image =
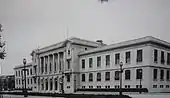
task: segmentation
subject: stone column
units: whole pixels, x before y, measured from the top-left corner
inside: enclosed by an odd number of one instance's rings
[[[45,65],[46,61],[45,60],[45,56],[43,57],[44,61],[43,63],[45,64],[43,64],[44,70],[43,68],[44,72],[42,73],[45,73]]]
[[[50,71],[50,55],[48,55],[48,59],[47,68],[47,74],[50,73],[48,74],[52,73]]]
[[[54,65],[55,59],[54,60],[55,55],[53,53],[52,56],[52,69],[53,69],[52,73],[56,73],[54,72],[55,70],[54,67],[55,69]]]

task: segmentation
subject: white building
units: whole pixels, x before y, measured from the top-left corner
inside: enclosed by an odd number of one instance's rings
[[[22,89],[23,88],[25,83],[24,84],[23,78],[24,80],[24,71],[23,73],[24,66],[23,65],[19,65],[14,68],[15,76],[15,88],[18,89]],[[33,72],[32,71],[32,63],[30,63],[26,64],[26,67],[24,68],[28,69],[26,73],[26,88],[31,89],[35,88],[34,87],[33,83],[34,85],[34,81],[32,77]]]
[[[123,62],[123,70],[124,68],[123,75],[123,88],[139,88],[140,86],[140,81],[141,79],[141,84],[143,88],[147,88],[150,92],[170,92],[170,43],[160,40],[149,36],[147,37],[141,38],[133,40],[123,42],[98,48],[93,49],[80,53],[79,56],[80,61],[79,63],[80,67],[79,68],[81,80],[80,81],[80,88],[119,88],[119,72],[120,65],[119,67],[119,62]]]
[[[56,93],[60,93],[64,90],[65,93],[73,93],[79,88],[119,88],[119,63],[123,62],[123,88],[140,88],[140,80],[141,82],[142,88],[147,88],[151,92],[170,92],[170,43],[158,39],[153,37],[148,36],[141,38],[132,40],[110,45],[104,45],[100,39],[96,42],[90,41],[77,38],[70,38],[66,40],[59,43],[35,50],[31,53],[33,62],[32,68],[33,73],[32,77],[34,82],[32,85],[34,92],[40,92],[49,93],[47,92]]]
[[[39,49],[35,50],[31,53],[34,64],[33,65],[33,72],[34,76],[33,78],[37,81],[35,85],[37,86],[37,90],[36,88],[35,91],[47,93],[49,92],[54,93],[60,93],[64,90],[65,93],[73,93],[79,86],[79,60],[78,53],[82,51],[86,51],[93,48],[96,48],[103,45],[100,41],[98,42],[94,42],[81,39],[73,37],[59,43],[52,45]]]

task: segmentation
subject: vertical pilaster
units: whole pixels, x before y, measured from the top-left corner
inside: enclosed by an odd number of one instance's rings
[[[51,73],[50,70],[50,55],[48,55],[47,61],[48,59],[47,66],[47,73],[51,74],[49,73]]]
[[[44,70],[43,68],[44,72],[42,73],[45,73],[45,62],[46,64],[45,56],[43,57],[44,61],[43,64],[44,62],[43,66]]]
[[[54,60],[55,54],[52,54],[52,66],[53,72],[54,74],[56,69],[54,69],[55,67],[54,68],[55,64],[54,66],[55,58]]]

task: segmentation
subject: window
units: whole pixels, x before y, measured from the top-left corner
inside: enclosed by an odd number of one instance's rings
[[[137,62],[139,63],[143,61],[143,50],[137,50]]]
[[[170,53],[167,53],[167,65],[170,65]]]
[[[82,88],[85,88],[85,86],[82,86]]]
[[[97,73],[97,81],[101,81],[101,73]]]
[[[120,53],[116,53],[118,54],[115,54],[115,64],[119,64],[120,62]]]
[[[93,88],[93,86],[89,86],[89,88]]]
[[[119,85],[115,85],[115,88],[120,88],[120,86]]]
[[[105,81],[109,81],[110,79],[110,72],[105,72]]]
[[[115,80],[119,80],[119,71],[115,71]]]
[[[85,69],[85,59],[82,59],[82,69]]]
[[[36,75],[37,71],[37,66],[34,66],[34,72]]]
[[[56,73],[57,69],[56,60],[54,63],[54,70]]]
[[[153,80],[157,80],[158,69],[153,69]]]
[[[110,64],[110,55],[106,55],[106,66],[109,66]]]
[[[46,90],[48,90],[48,80],[46,78]]]
[[[27,79],[27,83],[29,84],[29,79]]]
[[[153,88],[157,88],[157,85],[153,85]]]
[[[41,90],[44,90],[44,83],[42,78],[41,83]]]
[[[32,67],[30,70],[30,75],[32,75]]]
[[[97,86],[97,88],[101,88],[101,86]]]
[[[101,67],[101,57],[99,57],[101,56],[97,57],[97,67]]]
[[[93,80],[93,74],[91,73],[89,73],[89,82],[92,82]]]
[[[68,50],[68,55],[70,55],[70,50]]]
[[[131,59],[130,52],[131,51],[127,52],[126,53],[126,63],[130,64],[130,59],[131,61],[130,57]]]
[[[154,49],[154,62],[157,63],[158,59],[158,50],[156,49]]]
[[[130,80],[130,74],[131,76],[130,70],[125,70],[125,80]]]
[[[160,85],[160,88],[164,88],[164,85]]]
[[[27,72],[27,75],[29,75],[29,69]]]
[[[67,79],[67,82],[70,82],[70,75],[68,75],[70,74],[66,75]]]
[[[110,86],[108,85],[106,85],[105,88],[110,88]]]
[[[89,68],[92,68],[93,60],[92,58],[89,58]]]
[[[20,71],[18,71],[19,75],[20,78]]]
[[[136,79],[142,79],[142,69],[137,69],[136,72]]]
[[[85,82],[85,74],[82,74],[82,82]]]
[[[84,49],[87,50],[87,48]]]
[[[20,78],[19,80],[19,86],[20,84]]]
[[[70,69],[70,60],[71,59],[67,60],[67,68]]]
[[[49,67],[51,73],[52,69],[52,66],[51,61],[49,65],[50,69]]]
[[[168,82],[170,79],[170,71],[168,70],[167,69],[167,73],[166,78]]]
[[[58,82],[56,77],[55,79],[55,90],[57,90],[58,86]]]
[[[125,88],[130,88],[130,85],[125,85]]]
[[[161,51],[161,64],[164,64],[165,62],[164,55],[164,51]]]
[[[170,85],[166,85],[166,88],[170,88]]]
[[[33,82],[31,77],[31,79],[31,85]]]
[[[142,85],[136,85],[136,88],[142,88]]]
[[[16,78],[17,76],[17,70],[16,72]]]
[[[45,71],[47,74],[47,64],[45,64]]]
[[[164,70],[160,70],[160,80],[163,81],[164,81]]]
[[[41,56],[41,73],[45,72],[44,71],[44,60]]]

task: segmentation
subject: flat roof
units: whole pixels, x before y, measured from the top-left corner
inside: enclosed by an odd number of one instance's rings
[[[104,46],[102,47],[95,48],[90,50],[84,51],[79,53],[79,56],[83,55],[87,55],[88,54],[100,52],[108,50],[120,48],[124,47],[128,47],[134,45],[143,44],[141,43],[146,43],[150,42],[155,44],[155,43],[165,47],[170,48],[170,43],[163,40],[161,40],[157,38],[151,36],[147,36],[145,37],[139,38],[131,40],[125,41],[118,43],[113,44]]]

